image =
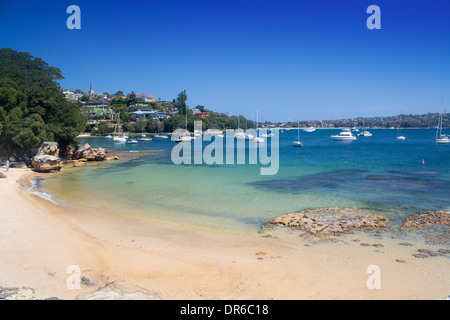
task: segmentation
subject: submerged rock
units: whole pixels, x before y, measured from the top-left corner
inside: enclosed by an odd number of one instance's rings
[[[402,224],[402,228],[416,228],[420,229],[431,226],[436,225],[446,225],[450,226],[450,213],[439,211],[427,211],[417,215],[413,215],[406,218]]]
[[[323,208],[321,209],[310,209],[295,213],[288,214],[280,216],[268,222],[266,226],[284,226],[301,230],[306,231],[316,236],[320,236],[337,235],[348,232],[352,229],[356,228],[374,230],[381,228],[386,227],[388,223],[388,219],[383,215],[375,214],[376,212],[368,210],[350,209],[335,209]]]

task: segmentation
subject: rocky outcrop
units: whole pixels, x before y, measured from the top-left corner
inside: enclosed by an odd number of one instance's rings
[[[88,161],[103,161],[116,160],[119,158],[116,156],[108,156],[108,151],[104,148],[99,147],[97,148],[93,148],[88,144],[86,143],[85,145],[81,146],[77,146],[73,152],[72,157],[73,160],[82,160],[84,159]]]
[[[322,236],[337,235],[349,232],[349,230],[356,228],[371,230],[379,229],[387,226],[388,220],[385,216],[381,215],[377,212],[367,210],[349,209],[335,209],[324,208],[320,209],[311,209],[302,211],[297,213],[293,213],[280,216],[268,222],[266,227],[283,226],[306,231],[316,236]]]
[[[58,143],[54,142],[43,142],[38,150],[36,155],[31,159],[31,163],[35,171],[41,172],[45,172],[58,171],[62,168],[61,160],[59,157],[59,152]]]
[[[406,218],[403,223],[402,226],[403,229],[410,228],[415,228],[420,229],[436,225],[445,225],[450,226],[450,213],[438,211],[427,211],[417,215],[413,215]]]
[[[38,151],[36,154],[36,156],[48,156],[59,157],[60,150],[57,142],[43,142],[38,150]]]
[[[87,143],[83,146],[78,145],[74,150],[66,151],[68,156],[63,162],[59,157],[60,151],[56,142],[43,142],[36,155],[31,159],[31,163],[35,171],[42,172],[46,172],[59,171],[65,165],[73,163],[73,167],[82,167],[86,166],[86,161],[101,161],[118,160],[119,158],[113,155],[108,155],[108,151],[104,148],[99,147],[97,148],[93,148]]]

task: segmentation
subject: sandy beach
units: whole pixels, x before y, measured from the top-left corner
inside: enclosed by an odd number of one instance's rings
[[[215,299],[421,299],[444,299],[450,292],[450,276],[449,259],[446,255],[421,259],[411,256],[419,248],[432,248],[426,244],[407,239],[378,238],[372,235],[352,234],[339,237],[334,241],[311,243],[297,232],[282,230],[274,230],[258,234],[236,234],[192,228],[114,215],[88,209],[76,211],[66,209],[29,193],[26,186],[27,176],[34,174],[30,169],[11,168],[6,179],[0,179],[0,287],[29,287],[35,290],[35,298],[85,299],[98,297],[98,290],[112,283],[125,297],[138,297],[152,299],[185,299],[192,300]],[[78,266],[83,279],[81,289],[69,288],[67,281],[72,274],[67,272],[70,266]],[[378,266],[380,271],[380,288],[370,289],[367,284],[370,275],[369,266]],[[409,247],[398,245],[406,240],[414,245]],[[139,292],[138,296],[125,295]],[[364,241],[371,246],[361,246]]]

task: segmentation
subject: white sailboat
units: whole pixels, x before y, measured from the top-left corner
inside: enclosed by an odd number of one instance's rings
[[[147,135],[143,133],[144,129],[144,122],[142,122],[141,135],[142,136],[136,140],[142,141],[151,141],[152,139],[153,138],[147,137]],[[137,143],[137,141],[135,140],[136,142],[130,142],[129,140],[129,143]]]
[[[166,135],[161,134],[160,131],[160,123],[158,123],[158,134],[153,137],[163,139],[167,139],[170,138]]]
[[[300,133],[299,120],[298,121],[298,134],[297,139],[293,141],[293,146],[296,147],[302,147],[302,142],[300,141],[299,134]]]
[[[265,141],[266,140],[261,137],[260,138],[259,131],[257,126],[258,120],[258,110],[256,113],[256,114],[255,131],[256,129],[256,137],[253,138],[253,142],[257,143],[261,143]]]
[[[450,138],[446,135],[442,133],[443,127],[443,99],[439,117],[437,129],[436,134],[436,140],[435,138],[436,144],[450,144]]]
[[[186,116],[186,125],[185,123],[186,128],[183,134],[173,140],[176,142],[192,142],[190,141],[195,140],[195,137],[192,137],[188,131],[187,128],[187,113]]]
[[[127,136],[126,136],[121,133],[120,118],[120,113],[119,111],[118,118],[118,122],[116,125],[116,126],[114,134],[113,141],[119,143],[125,143],[127,140]]]
[[[406,140],[406,137],[400,134],[401,128],[401,119],[399,116],[399,126],[397,132],[397,140],[402,141]]]
[[[362,132],[357,135],[359,136],[363,136],[368,137],[373,135],[369,132],[370,131],[365,130],[365,118],[364,120],[363,127],[362,131],[363,130]]]

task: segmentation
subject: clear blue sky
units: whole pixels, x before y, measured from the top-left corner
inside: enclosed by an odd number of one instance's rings
[[[184,88],[188,93],[188,106],[204,105],[211,110],[253,117],[258,109],[260,120],[278,121],[344,118],[351,117],[438,112],[442,97],[448,111],[450,107],[450,0],[411,1],[389,0],[322,0],[308,1],[222,0],[90,1],[79,0],[63,1],[0,1],[0,46],[28,52],[61,69],[65,78],[60,85],[65,89],[81,89],[87,91],[92,81],[94,92],[132,92],[149,94],[164,100],[172,100]],[[75,4],[81,8],[81,30],[70,30],[66,28],[67,6]],[[366,27],[367,7],[374,4],[381,8],[381,30],[370,30]]]

